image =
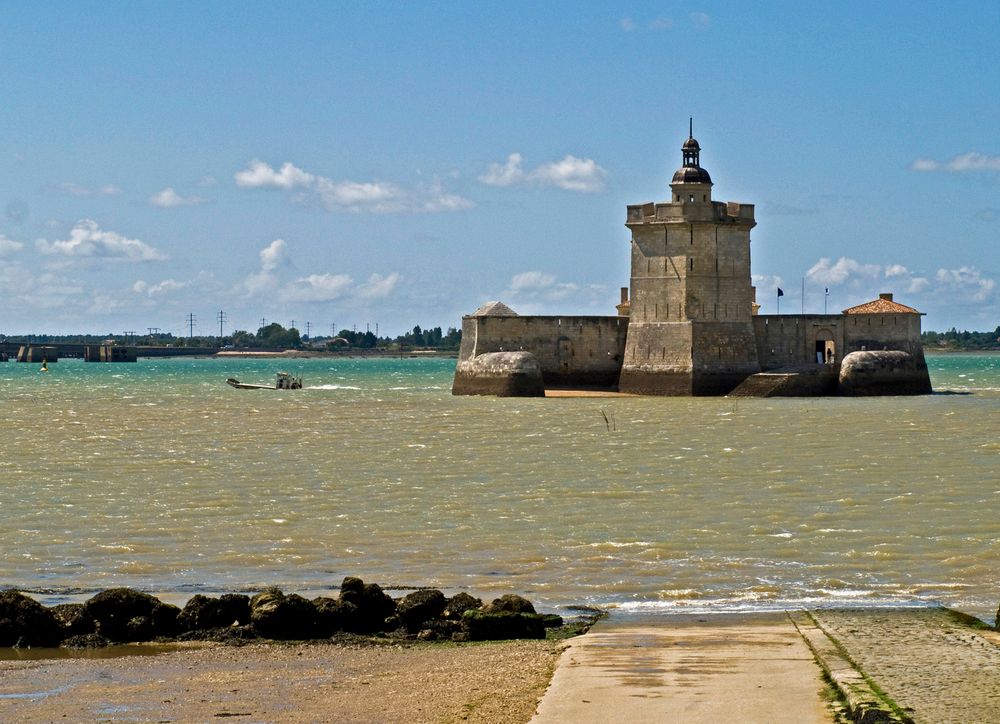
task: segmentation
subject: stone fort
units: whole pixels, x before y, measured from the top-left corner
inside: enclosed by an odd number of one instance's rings
[[[772,396],[911,394],[930,393],[931,387],[920,339],[921,312],[895,301],[889,292],[837,314],[759,314],[751,281],[750,233],[756,224],[753,204],[714,201],[710,173],[700,165],[701,147],[690,131],[681,148],[683,165],[672,176],[669,200],[627,206],[625,225],[631,232],[631,276],[614,316],[520,316],[501,302],[490,302],[463,319],[461,348],[453,386],[453,394],[544,395],[545,387],[613,390],[626,393],[681,396],[700,395]]]

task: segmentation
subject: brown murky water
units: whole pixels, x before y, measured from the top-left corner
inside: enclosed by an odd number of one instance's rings
[[[535,400],[451,397],[449,390],[454,360],[143,360],[133,365],[101,365],[63,359],[42,376],[35,365],[8,363],[0,367],[0,587],[20,587],[52,602],[120,584],[181,596],[200,591],[250,590],[273,583],[294,591],[336,587],[344,575],[356,575],[388,585],[431,585],[483,595],[516,590],[550,607],[587,602],[637,611],[742,610],[799,605],[943,602],[986,614],[995,611],[1000,594],[1000,356],[965,355],[930,359],[935,388],[971,392],[914,398],[765,400],[623,398]],[[269,381],[280,367],[305,376],[305,391],[234,391],[223,380]]]

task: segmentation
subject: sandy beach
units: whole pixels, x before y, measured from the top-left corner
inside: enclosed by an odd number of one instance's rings
[[[147,655],[122,655],[105,658],[109,652],[86,652],[74,658],[30,658],[43,652],[6,650],[0,665],[0,721],[207,721],[211,720],[307,722],[320,721],[359,722],[527,722],[549,682],[563,643],[533,640],[474,644],[415,644],[367,646],[328,644],[254,644],[243,647],[212,646],[172,647],[168,652],[148,656],[155,647],[136,647],[133,652]]]

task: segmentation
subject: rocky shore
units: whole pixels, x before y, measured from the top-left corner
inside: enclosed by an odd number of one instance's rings
[[[99,647],[117,643],[188,641],[246,642],[257,640],[319,640],[341,635],[379,636],[401,641],[472,641],[546,638],[546,630],[564,627],[561,616],[538,614],[530,601],[516,594],[507,594],[487,603],[464,592],[449,598],[436,589],[419,589],[395,600],[378,585],[349,576],[343,580],[338,598],[318,597],[310,600],[294,593],[287,594],[273,587],[254,595],[228,594],[215,598],[195,594],[182,609],[132,588],[119,588],[102,591],[85,602],[47,607],[16,590],[0,591],[0,647]]]

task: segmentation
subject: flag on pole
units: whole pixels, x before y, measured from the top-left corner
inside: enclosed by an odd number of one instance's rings
[[[830,292],[829,288],[825,288],[825,294],[827,297],[830,293]]]
[[[779,297],[784,296],[784,294],[783,290],[779,287],[777,289],[777,296]]]

